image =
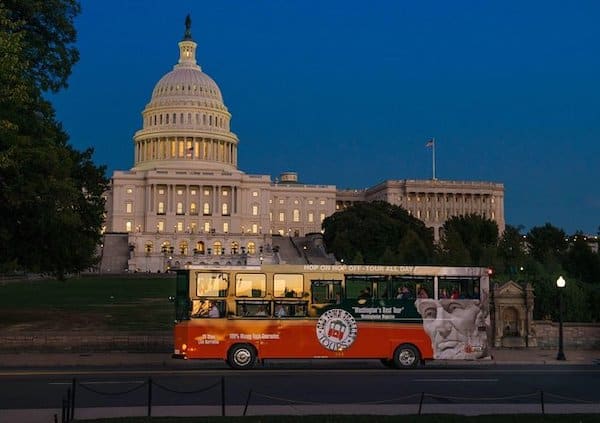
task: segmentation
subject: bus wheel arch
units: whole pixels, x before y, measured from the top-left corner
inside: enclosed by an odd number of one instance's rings
[[[258,354],[256,349],[253,345],[245,343],[231,345],[227,355],[227,362],[229,366],[235,369],[242,370],[249,369],[253,367],[256,363]]]
[[[396,368],[413,368],[420,364],[422,360],[422,356],[418,348],[412,344],[406,343],[398,346],[395,350],[393,356],[393,362]]]

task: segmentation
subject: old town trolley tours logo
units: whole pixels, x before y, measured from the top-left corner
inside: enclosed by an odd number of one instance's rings
[[[325,348],[334,351],[340,351],[350,347],[355,340],[357,335],[357,323],[353,316],[347,311],[340,309],[331,309],[322,314],[317,322],[316,329],[316,334],[319,341]]]

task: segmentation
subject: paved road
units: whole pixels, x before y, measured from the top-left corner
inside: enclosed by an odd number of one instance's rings
[[[272,413],[295,414],[318,413],[416,414],[421,401],[421,411],[425,413],[443,412],[469,414],[517,412],[540,413],[542,409],[542,391],[545,412],[600,412],[600,391],[597,387],[600,376],[600,366],[595,365],[483,364],[447,365],[443,363],[414,370],[386,370],[376,360],[338,363],[308,362],[274,362],[261,369],[246,371],[235,371],[224,368],[221,363],[184,362],[176,366],[107,366],[93,369],[87,368],[4,369],[0,374],[0,421],[48,422],[59,409],[63,397],[76,379],[76,418],[118,415],[147,415],[148,381],[152,378],[152,415],[221,415],[222,391],[225,397],[227,415],[242,415],[250,393],[250,400],[247,414]]]

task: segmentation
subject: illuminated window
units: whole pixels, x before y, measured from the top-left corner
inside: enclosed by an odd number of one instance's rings
[[[210,222],[205,222],[204,225],[204,230],[206,233],[210,232]]]
[[[131,194],[133,193],[133,189],[131,188],[127,188],[126,191],[127,194]]]
[[[203,214],[206,215],[210,215],[210,204],[207,202],[206,201],[203,205]]]
[[[132,223],[131,221],[127,221],[126,220],[125,227],[126,232],[131,232],[132,230]]]
[[[239,273],[236,274],[235,287],[235,294],[239,297],[264,297],[266,294],[266,275],[262,274],[245,274]]]
[[[185,214],[184,213],[184,209],[183,204],[182,202],[178,202],[176,206],[176,214],[181,215]]]
[[[229,231],[229,223],[227,222],[223,222],[223,231],[224,233],[228,233]]]
[[[325,200],[320,200],[320,204],[323,205],[325,205]]]
[[[295,222],[299,222],[300,220],[300,213],[298,209],[294,209],[293,212],[293,221]]]
[[[227,190],[223,190],[222,192],[222,196],[226,197],[227,195],[228,197],[228,192]]]
[[[206,196],[210,195],[210,190],[206,189],[204,191],[204,195]]]
[[[177,195],[181,195],[179,196],[183,195],[183,191],[182,189],[178,189],[177,191]]]
[[[303,289],[303,276],[300,274],[275,274],[273,277],[274,290],[273,295],[276,297],[281,297],[298,298],[302,297]]]
[[[216,241],[213,245],[213,252],[215,255],[219,255],[223,254],[223,249],[222,244],[220,241]]]
[[[132,213],[133,211],[133,204],[129,202],[127,203],[126,204],[126,213]]]
[[[280,222],[284,222],[285,220],[285,213],[283,212],[279,212],[279,220]]]
[[[294,204],[296,205],[300,203],[299,202],[298,200],[294,200]]]
[[[191,189],[190,192],[191,195],[196,195],[196,190],[195,189]]]
[[[159,221],[157,224],[157,228],[158,232],[164,232],[164,221]]]
[[[158,193],[159,195],[163,195],[165,194],[165,190],[163,188],[159,188],[161,189],[158,189]]]
[[[248,254],[255,254],[256,252],[256,245],[255,243],[251,241],[252,242],[248,242],[247,247]]]
[[[308,215],[308,222],[310,222],[310,223],[314,222],[314,216],[313,212],[309,212]]]
[[[177,232],[183,232],[183,222],[179,221],[178,223],[177,221]]]
[[[253,205],[252,208],[252,215],[257,216],[259,213],[259,209],[258,205]]]
[[[159,202],[158,204],[158,208],[157,213],[160,214],[165,214],[165,203],[163,202]]]
[[[284,200],[282,199],[280,199],[279,202],[279,204],[284,204]]]
[[[311,205],[315,202],[312,200],[308,200],[308,204]]]
[[[323,213],[321,213],[320,216],[320,221],[323,222],[325,218],[325,214]]]
[[[223,203],[222,206],[222,215],[229,215],[228,205],[227,203]]]
[[[252,224],[252,233],[256,234],[257,232],[258,234],[258,225],[256,224]]]
[[[257,197],[258,196],[258,192],[257,191],[253,191],[252,194],[253,197]]]
[[[195,202],[192,202],[190,205],[190,214],[197,214],[197,207]]]

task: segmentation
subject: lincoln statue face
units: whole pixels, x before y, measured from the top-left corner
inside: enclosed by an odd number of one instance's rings
[[[474,300],[460,300],[444,299],[440,300],[428,299],[418,299],[415,303],[417,309],[422,316],[424,329],[431,339],[435,359],[477,359],[487,355],[487,342],[486,321],[488,313],[484,301]]]

